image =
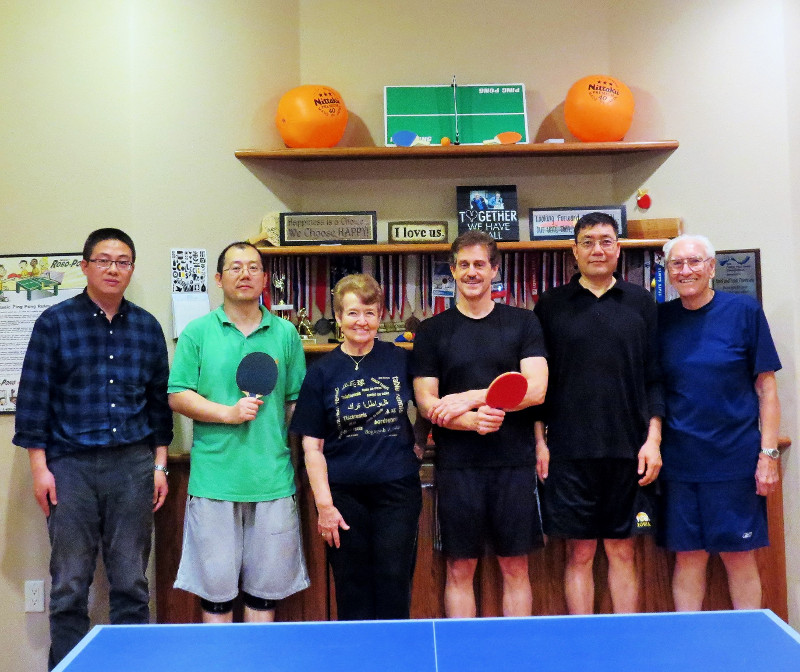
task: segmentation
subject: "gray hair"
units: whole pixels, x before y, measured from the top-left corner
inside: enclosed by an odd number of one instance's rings
[[[715,258],[715,250],[712,244],[708,238],[702,235],[692,234],[682,234],[669,240],[664,244],[663,249],[666,262],[670,259],[672,249],[676,243],[683,241],[695,242],[701,245],[705,251],[706,258]]]

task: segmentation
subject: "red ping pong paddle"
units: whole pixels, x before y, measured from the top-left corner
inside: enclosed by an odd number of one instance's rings
[[[248,396],[257,398],[271,393],[277,381],[278,373],[277,365],[274,359],[265,352],[253,352],[244,356],[237,369],[236,380],[238,387]]]
[[[518,372],[508,372],[502,374],[495,378],[489,386],[486,397],[486,404],[492,408],[505,409],[513,408],[520,404],[524,398],[527,391],[528,383],[524,375]]]

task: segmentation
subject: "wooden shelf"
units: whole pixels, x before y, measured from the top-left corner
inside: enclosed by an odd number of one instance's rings
[[[624,154],[648,152],[673,152],[680,144],[675,140],[664,141],[585,143],[581,142],[517,144],[513,145],[480,145],[396,147],[357,147],[305,148],[267,150],[259,149],[242,149],[235,152],[237,158],[243,160],[291,161],[381,160],[428,159],[449,159],[495,157],[511,158],[517,157],[581,156]]]
[[[359,256],[389,254],[425,254],[449,252],[451,245],[447,243],[424,243],[420,244],[326,245],[273,247],[259,246],[259,250],[266,256],[355,255]],[[564,250],[572,248],[572,239],[567,240],[553,240],[509,242],[499,242],[498,247],[501,252],[518,252],[542,250]],[[660,248],[666,243],[666,239],[619,239],[622,249]]]

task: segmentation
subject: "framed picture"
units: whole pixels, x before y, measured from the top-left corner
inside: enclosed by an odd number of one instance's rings
[[[445,85],[384,86],[385,146],[396,146],[394,135],[404,132],[436,146],[444,136],[463,145],[481,145],[485,142],[491,142],[504,132],[516,132],[521,136],[520,143],[529,142],[528,133],[525,87],[523,83],[497,84],[458,84],[454,83]]]
[[[483,185],[479,186],[457,186],[457,219],[459,235],[470,230],[483,231],[499,241],[519,241],[519,226],[517,204],[517,191],[515,185]]]
[[[354,212],[300,212],[280,213],[280,244],[289,246],[294,245],[350,244],[375,244],[377,240],[377,211],[356,211]]]
[[[590,206],[578,208],[569,207],[547,208],[530,208],[529,213],[530,237],[531,241],[540,240],[549,240],[572,239],[574,234],[574,225],[581,216],[594,212],[600,212],[610,215],[618,223],[618,236],[622,238],[627,237],[626,204],[612,205]]]
[[[716,252],[716,270],[715,277],[712,282],[713,288],[731,293],[750,295],[761,303],[761,282],[760,249],[746,249],[742,250],[724,250]]]

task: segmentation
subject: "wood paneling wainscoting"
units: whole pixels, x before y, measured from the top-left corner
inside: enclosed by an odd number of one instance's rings
[[[170,456],[169,498],[155,517],[157,622],[162,623],[189,623],[201,621],[200,606],[195,596],[172,587],[180,558],[189,465],[189,455]],[[314,621],[335,619],[332,579],[326,566],[324,544],[316,533],[316,514],[311,491],[304,470],[300,476],[302,486],[298,494],[301,510],[304,543],[311,587],[281,602],[275,618],[286,621]],[[412,600],[412,618],[444,618],[443,593],[445,574],[444,558],[434,548],[435,469],[427,461],[421,468],[423,483],[423,511],[420,519],[418,552]],[[763,587],[763,606],[770,609],[784,620],[788,620],[782,493],[780,487],[768,500],[770,547],[757,552]],[[654,545],[652,538],[639,538],[636,545],[637,575],[640,586],[641,612],[673,611],[670,581],[675,556]],[[563,589],[564,545],[562,541],[553,539],[541,550],[530,555],[530,574],[533,586],[533,615],[555,615],[567,613]],[[501,580],[496,561],[486,557],[479,564],[475,579],[479,614],[484,617],[501,615]],[[709,564],[708,588],[704,606],[706,610],[731,609],[724,567],[715,555]],[[607,561],[600,549],[595,562],[596,608],[597,613],[611,613],[611,602],[606,583]],[[780,445],[785,449],[791,442],[783,438]],[[237,605],[236,619],[241,619],[241,606]]]

